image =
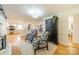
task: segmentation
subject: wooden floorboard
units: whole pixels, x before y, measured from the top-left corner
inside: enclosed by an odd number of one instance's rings
[[[68,46],[61,44],[59,44],[55,52],[54,51],[54,55],[79,55],[79,44],[73,44],[72,46]]]
[[[16,46],[17,47],[12,47],[12,55],[22,55],[21,50],[20,48]]]

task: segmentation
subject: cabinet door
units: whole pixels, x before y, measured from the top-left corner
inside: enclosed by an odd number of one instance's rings
[[[2,38],[0,41],[0,51],[2,48]]]
[[[5,29],[6,31],[5,26],[6,25],[0,25],[0,36],[4,36],[5,34]]]

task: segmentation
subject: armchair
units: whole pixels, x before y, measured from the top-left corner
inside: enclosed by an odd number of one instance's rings
[[[27,39],[31,41],[31,43],[32,43],[37,34],[37,30],[35,29],[36,30],[32,30],[30,34],[27,34]],[[26,43],[26,38],[25,41]]]
[[[42,49],[43,48],[47,48],[48,51],[48,32],[42,32],[41,36],[37,38],[35,38],[35,40],[33,42],[34,54],[36,54],[36,50]]]

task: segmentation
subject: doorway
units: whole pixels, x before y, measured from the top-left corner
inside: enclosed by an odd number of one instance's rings
[[[73,16],[69,16],[68,19],[68,35],[69,41],[69,45],[73,45],[71,44],[74,43],[73,38],[73,31],[74,21],[74,17]]]

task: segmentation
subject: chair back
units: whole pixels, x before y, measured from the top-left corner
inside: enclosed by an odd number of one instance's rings
[[[46,31],[42,32],[41,36],[42,40],[48,40],[48,35],[50,34]]]

